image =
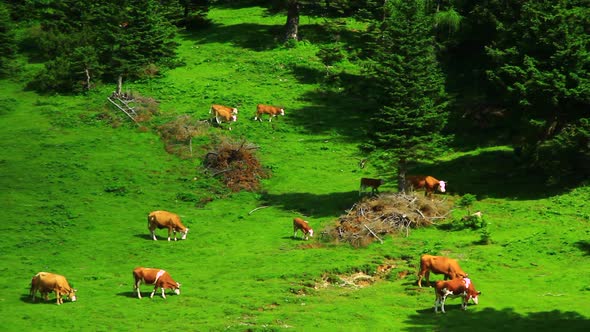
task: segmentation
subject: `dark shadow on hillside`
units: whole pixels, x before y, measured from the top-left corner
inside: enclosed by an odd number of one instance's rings
[[[582,251],[583,251],[586,256],[589,256],[590,254],[590,241],[581,240],[581,241],[576,242],[575,245],[577,247]]]
[[[562,186],[548,186],[546,177],[535,173],[521,166],[519,160],[511,150],[494,150],[492,151],[484,151],[476,155],[467,155],[448,161],[438,161],[432,164],[421,164],[409,170],[407,174],[418,174],[431,175],[438,179],[447,181],[447,193],[462,195],[467,193],[476,195],[479,199],[488,198],[529,199],[538,199],[553,196],[569,190]]]
[[[262,199],[265,205],[269,205],[280,208],[286,211],[294,211],[303,215],[316,218],[343,214],[345,210],[350,208],[358,199],[358,191],[334,193],[320,195],[311,193],[307,193],[263,194]]]
[[[417,310],[417,314],[411,316],[404,322],[413,326],[403,329],[405,331],[453,331],[457,332],[490,331],[588,331],[590,327],[590,320],[577,312],[564,312],[557,310],[546,312],[538,312],[526,314],[519,314],[510,309],[497,310],[488,308],[476,312],[473,305],[468,306],[466,311],[460,310],[459,305],[445,305],[446,313],[435,314],[433,308]]]
[[[227,25],[213,24],[204,30],[193,32],[186,32],[181,35],[185,38],[191,40],[198,44],[215,43],[231,43],[237,47],[257,51],[263,51],[272,49],[280,46],[281,42],[282,31],[284,27],[280,25],[265,25],[250,23],[241,23],[243,24]]]
[[[141,239],[153,241],[153,240],[150,234],[147,234],[143,233],[141,234],[137,234],[133,235],[137,238],[140,238]],[[157,234],[156,235],[157,237]]]
[[[317,134],[329,134],[336,133],[345,140],[351,142],[360,142],[365,140],[367,133],[370,129],[370,120],[375,111],[375,107],[373,107],[365,100],[353,94],[349,94],[342,91],[318,90],[306,93],[303,98],[309,102],[313,106],[309,106],[289,112],[289,121],[297,125],[302,127],[310,133]],[[312,73],[310,69],[296,68],[295,73],[301,82],[312,80],[313,75],[317,74]],[[303,71],[309,72],[306,74],[302,74]]]

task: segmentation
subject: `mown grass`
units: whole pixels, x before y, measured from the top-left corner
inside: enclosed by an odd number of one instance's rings
[[[158,331],[259,330],[360,330],[457,331],[586,330],[590,325],[590,288],[587,281],[590,270],[589,187],[546,189],[540,180],[520,169],[507,148],[500,147],[447,156],[433,164],[419,165],[416,169],[449,179],[450,201],[467,192],[480,197],[471,209],[484,211],[493,243],[480,246],[478,230],[451,231],[440,226],[413,230],[409,237],[395,236],[361,249],[321,241],[321,232],[358,199],[358,178],[379,175],[371,163],[364,169],[359,169],[357,144],[363,140],[363,109],[347,98],[334,103],[332,95],[318,92],[321,66],[314,56],[317,46],[305,42],[295,48],[283,48],[274,37],[285,19],[266,15],[260,7],[212,9],[211,16],[217,25],[206,31],[182,37],[179,53],[187,65],[167,72],[165,77],[126,87],[161,100],[162,114],[152,121],[155,125],[184,112],[206,119],[210,103],[237,105],[241,112],[231,136],[256,143],[263,163],[273,171],[260,193],[208,193],[216,199],[203,207],[178,199],[178,193],[202,193],[207,185],[195,180],[200,161],[182,160],[166,153],[155,131],[142,132],[129,122],[116,129],[98,118],[108,90],[85,97],[38,96],[13,83],[2,81],[0,148],[2,199],[5,216],[0,228],[4,240],[0,241],[1,279],[0,311],[4,330]],[[415,287],[415,266],[421,253],[443,254],[458,258],[482,294],[479,306],[469,306],[467,313],[458,309],[458,300],[449,301],[446,315],[432,313],[433,289]],[[139,265],[164,268],[183,285],[181,296],[137,300],[132,292],[132,269]],[[78,290],[79,301],[58,306],[53,301],[30,303],[27,290],[32,275],[43,270],[65,274]],[[179,213],[190,230],[186,242],[150,241],[146,225],[147,212],[161,208]],[[394,274],[366,288],[322,286],[322,277],[362,271],[370,273],[386,260],[394,262]],[[252,121],[256,103],[282,104],[287,115],[270,123]],[[292,239],[292,217],[305,216],[319,236],[307,242]],[[459,218],[467,212],[456,209],[452,218]],[[152,288],[143,286],[145,296]],[[390,183],[384,190],[396,188]],[[316,23],[305,18],[302,23]]]

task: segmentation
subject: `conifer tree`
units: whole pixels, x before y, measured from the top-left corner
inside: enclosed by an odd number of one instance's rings
[[[17,48],[13,25],[10,16],[8,8],[4,2],[0,2],[0,76],[3,76],[9,68],[9,64],[15,57]]]
[[[399,191],[404,189],[404,180],[408,162],[431,159],[436,157],[436,153],[443,145],[445,138],[442,133],[447,117],[447,97],[444,87],[444,78],[435,55],[435,43],[431,31],[433,26],[430,17],[426,14],[424,2],[419,0],[392,0],[387,3],[385,18],[375,37],[374,54],[368,68],[370,76],[375,79],[381,107],[372,120],[374,126],[370,136],[372,147],[378,150],[381,156],[397,166]]]

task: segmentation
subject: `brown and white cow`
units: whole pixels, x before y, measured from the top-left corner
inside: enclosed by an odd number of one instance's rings
[[[280,107],[272,106],[268,105],[258,104],[257,107],[256,114],[254,120],[257,120],[262,121],[262,117],[260,117],[264,114],[268,114],[269,116],[269,123],[272,119],[272,118],[278,115],[284,116],[285,115],[284,108]]]
[[[437,190],[444,193],[446,190],[446,181],[440,181],[435,178],[431,176],[414,175],[412,176],[406,176],[406,188],[411,187],[415,190],[423,188],[425,189],[425,196],[433,197],[432,196],[435,190]]]
[[[297,233],[300,229],[303,234],[303,239],[307,240],[309,234],[309,237],[313,237],[313,233],[314,233],[313,229],[309,226],[308,222],[300,218],[297,217],[293,219],[293,225],[294,233],[293,237],[295,238],[297,237]]]
[[[438,312],[438,308],[440,305],[442,313],[445,313],[444,305],[447,297],[453,298],[458,297],[462,297],[462,304],[461,308],[465,311],[469,300],[472,300],[474,304],[478,305],[478,296],[482,293],[476,290],[473,284],[469,278],[456,278],[458,279],[446,280],[440,280],[435,283],[435,296],[436,296],[434,305],[435,313]]]
[[[383,180],[381,179],[365,178],[361,178],[360,184],[359,195],[360,197],[363,191],[364,192],[366,188],[371,188],[371,194],[379,193],[378,192],[378,188],[383,184]]]
[[[226,122],[230,123],[228,129],[231,130],[231,122],[237,121],[237,116],[238,112],[237,108],[227,107],[229,106],[217,105],[215,104],[211,106],[209,113],[214,115],[215,121],[216,119],[217,124],[221,124],[222,122]]]
[[[153,298],[155,291],[156,293],[157,288],[161,288],[161,296],[166,299],[165,289],[171,289],[175,294],[180,295],[180,288],[181,284],[177,282],[171,277],[169,273],[162,269],[154,268],[150,268],[138,267],[133,270],[134,282],[134,291],[137,291],[138,298],[142,298],[140,290],[140,286],[142,282],[149,285],[154,285],[154,288],[149,298]]]
[[[33,276],[31,281],[30,294],[34,303],[37,291],[39,291],[42,297],[48,302],[48,294],[51,292],[55,292],[57,300],[57,304],[59,305],[63,303],[63,296],[66,295],[72,302],[76,301],[76,296],[75,292],[78,290],[72,288],[64,276],[47,272],[40,272]]]
[[[420,269],[418,281],[418,286],[422,287],[421,281],[424,276],[426,277],[426,281],[428,286],[430,286],[429,277],[431,272],[438,274],[444,274],[445,280],[468,276],[468,274],[463,271],[456,260],[443,256],[435,256],[426,254],[421,256],[420,261]]]
[[[168,241],[172,240],[171,239],[171,233],[174,232],[174,240],[177,241],[176,232],[180,232],[182,236],[181,239],[185,240],[189,229],[184,226],[181,221],[179,215],[166,211],[152,211],[148,216],[148,228],[151,233],[153,240],[157,240],[155,233],[156,228],[160,229],[167,228],[168,230]]]

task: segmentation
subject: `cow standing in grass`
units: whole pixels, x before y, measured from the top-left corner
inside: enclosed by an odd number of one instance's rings
[[[478,305],[478,296],[482,293],[476,290],[473,284],[469,278],[459,278],[446,281],[440,280],[435,283],[435,301],[434,305],[435,313],[438,312],[438,308],[440,305],[442,313],[446,313],[444,307],[446,299],[449,297],[453,298],[458,297],[462,297],[462,304],[461,308],[465,311],[469,300],[472,300],[474,304]]]
[[[430,286],[429,278],[430,272],[437,274],[444,274],[445,280],[469,276],[461,268],[456,260],[447,257],[441,256],[435,256],[426,254],[421,256],[420,261],[420,269],[418,281],[418,286],[422,287],[421,281],[425,275],[426,281],[428,286]]]
[[[257,120],[262,121],[262,115],[264,114],[268,114],[269,116],[269,122],[275,117],[278,115],[284,116],[285,115],[284,108],[280,107],[258,104],[257,107],[256,114],[254,120]]]
[[[438,191],[444,193],[446,190],[446,182],[441,180],[441,182],[432,176],[414,175],[412,176],[407,176],[405,180],[406,180],[406,188],[411,187],[415,190],[423,188],[425,189],[425,196],[432,198],[434,191]]]
[[[40,272],[33,276],[31,281],[30,294],[34,303],[37,291],[39,291],[42,297],[48,302],[48,294],[51,292],[55,292],[58,306],[63,303],[63,295],[67,296],[72,302],[76,302],[76,296],[75,292],[78,290],[72,288],[64,276],[57,274],[46,272]]]
[[[165,300],[166,296],[165,293],[165,289],[171,289],[175,294],[180,295],[180,283],[176,282],[170,275],[169,273],[162,269],[138,267],[133,270],[134,282],[134,289],[137,293],[138,298],[142,299],[141,298],[140,286],[142,282],[150,285],[154,285],[154,288],[150,296],[152,299],[157,289],[157,288],[161,288],[161,295]]]
[[[161,229],[165,228],[168,229],[168,241],[172,240],[171,239],[171,233],[174,232],[174,240],[177,241],[176,232],[182,233],[181,239],[185,241],[189,229],[184,226],[181,221],[179,215],[166,211],[152,211],[148,216],[148,228],[154,241],[157,240],[155,233],[155,228]]]
[[[303,233],[302,237],[303,235],[304,240],[308,240],[308,236],[313,238],[313,233],[314,233],[313,229],[309,226],[308,222],[300,218],[294,218],[293,221],[294,236],[292,237],[296,238],[297,237],[297,233],[299,230]]]
[[[379,193],[378,188],[383,184],[383,180],[381,179],[365,178],[361,178],[360,184],[359,195],[360,197],[363,191],[364,192],[366,188],[371,188],[371,194],[377,194]]]
[[[230,123],[227,130],[231,130],[231,122],[237,121],[237,116],[238,112],[237,108],[228,107],[228,106],[219,105],[213,104],[210,109],[210,114],[213,114],[217,124],[221,124],[222,122],[226,122]]]

